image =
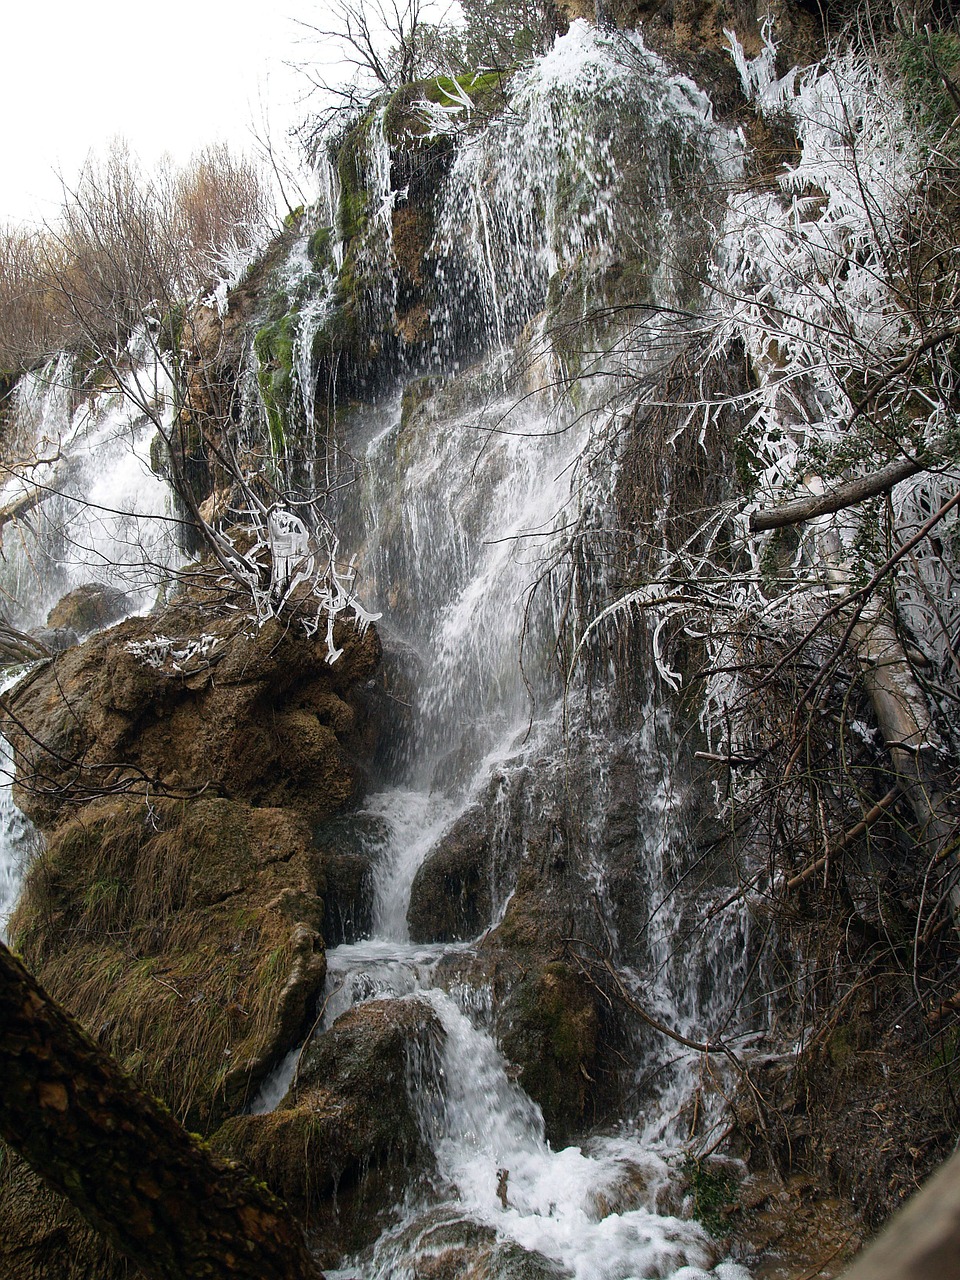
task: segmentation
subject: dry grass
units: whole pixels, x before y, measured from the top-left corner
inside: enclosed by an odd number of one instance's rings
[[[261,843],[286,836],[283,816],[217,800],[149,805],[132,797],[94,805],[56,832],[31,871],[12,927],[19,946],[40,979],[149,1091],[159,1096],[190,1126],[207,1131],[224,1112],[240,1104],[304,1016],[306,1000],[323,974],[313,951],[316,934],[293,926],[311,904],[302,853],[265,861]],[[291,913],[281,893],[288,878],[301,883],[302,896]],[[304,990],[289,988],[297,966],[306,968]]]

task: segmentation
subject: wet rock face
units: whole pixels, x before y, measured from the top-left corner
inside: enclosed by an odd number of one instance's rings
[[[335,1265],[344,1254],[375,1239],[417,1164],[429,1158],[412,1098],[429,1094],[444,1031],[430,1004],[416,1000],[373,1000],[350,1009],[306,1051],[288,1096],[276,1111],[264,1116],[238,1116],[226,1122],[212,1140],[217,1149],[247,1164],[304,1217],[324,1265]]]
[[[328,948],[371,936],[373,912],[373,882],[375,866],[388,838],[388,832],[382,819],[369,815],[352,814],[346,817],[330,819],[317,828],[314,835],[314,842],[320,853],[322,868],[322,891],[325,905],[323,934]]]
[[[479,807],[474,807],[463,816],[429,854],[417,872],[413,884],[408,919],[411,940],[415,942],[449,942],[466,940],[478,936],[489,922],[492,908],[492,856],[485,815]]]

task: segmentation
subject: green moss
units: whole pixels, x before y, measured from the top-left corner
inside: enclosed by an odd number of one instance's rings
[[[500,71],[481,71],[463,74],[455,77],[441,76],[422,82],[418,87],[421,91],[420,95],[428,101],[440,104],[446,104],[459,101],[463,92],[476,104],[492,93],[502,89],[505,76]]]
[[[694,1215],[714,1238],[720,1239],[729,1234],[730,1229],[729,1220],[731,1209],[736,1203],[739,1181],[729,1167],[712,1165],[706,1161],[691,1158],[684,1164],[683,1171],[688,1179],[692,1198]]]
[[[320,226],[313,231],[309,238],[307,247],[309,260],[316,271],[321,271],[332,266],[332,247],[333,229],[328,226]]]
[[[284,217],[283,222],[284,229],[288,230],[292,230],[296,228],[303,217],[305,205],[301,204],[287,213]]]
[[[162,317],[156,339],[157,347],[160,352],[166,354],[175,354],[180,350],[185,323],[185,309],[183,305],[178,303],[173,305]]]
[[[358,125],[348,133],[339,147],[336,164],[340,187],[340,197],[338,209],[338,223],[341,236],[346,242],[359,235],[366,228],[369,212],[370,198],[364,184],[364,172],[363,157],[367,149],[373,118],[372,107]]]
[[[298,322],[298,312],[287,311],[279,318],[268,322],[257,331],[253,344],[258,363],[257,381],[266,415],[269,433],[275,454],[282,454],[292,427],[292,404],[294,392],[293,361]]]

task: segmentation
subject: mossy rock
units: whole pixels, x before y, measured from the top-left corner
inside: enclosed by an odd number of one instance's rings
[[[578,973],[562,962],[552,962],[519,983],[511,990],[497,1016],[503,1028],[499,1038],[505,1056],[519,1067],[519,1084],[542,1107],[549,1137],[558,1142],[584,1129],[595,1117],[591,1114],[601,1029],[595,996]]]
[[[319,272],[330,269],[333,264],[332,248],[333,242],[333,227],[323,225],[317,227],[311,234],[308,241],[307,250],[309,259],[314,269]]]
[[[326,972],[320,931],[323,905],[315,891],[319,869],[306,824],[295,814],[209,797],[182,802],[123,797],[94,803],[55,831],[29,872],[10,932],[38,978],[148,1090],[163,1100],[192,1129],[206,1130],[249,1098],[301,1028]]]
[[[258,363],[257,380],[274,454],[282,457],[286,442],[294,433],[293,406],[295,387],[293,375],[293,361],[298,325],[298,317],[296,311],[286,311],[282,316],[263,325],[256,333],[253,344]]]
[[[443,1030],[435,1012],[427,1002],[412,1000],[373,1000],[351,1008],[305,1052],[296,1083],[280,1106],[268,1115],[236,1117],[226,1122],[211,1141],[218,1151],[241,1160],[308,1222],[308,1229],[325,1265],[335,1265],[344,1254],[372,1242],[381,1231],[408,1182],[432,1159],[423,1141],[408,1083],[414,1069],[425,1068],[419,1088],[428,1087],[431,1068],[436,1071]]]

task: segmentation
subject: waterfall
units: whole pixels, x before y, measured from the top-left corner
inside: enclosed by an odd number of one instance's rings
[[[166,371],[133,341],[121,384],[90,393],[77,387],[72,358],[62,355],[19,381],[7,437],[0,500],[0,513],[13,513],[0,530],[3,554],[0,564],[0,590],[7,619],[21,631],[43,630],[50,609],[71,589],[96,582],[117,591],[116,617],[151,609],[182,558],[170,487],[151,467],[151,447],[157,437],[157,420],[169,426],[173,396]],[[14,907],[25,867],[38,846],[39,836],[11,800],[12,762],[5,738],[0,740],[0,938]],[[6,688],[20,678],[22,668],[8,676]]]
[[[684,1204],[680,1169],[693,1137],[708,1151],[722,1142],[721,1091],[704,1088],[702,1042],[722,1037],[727,1055],[706,1055],[721,1086],[761,1022],[752,989],[761,944],[722,864],[692,878],[703,860],[695,827],[708,803],[690,782],[683,710],[653,637],[613,599],[624,583],[618,485],[638,387],[655,376],[700,322],[706,267],[728,184],[742,177],[742,140],[714,121],[710,101],[690,79],[669,71],[635,34],[598,32],[577,21],[548,54],[512,78],[507,109],[483,123],[418,104],[424,137],[449,143],[422,257],[430,272],[424,348],[406,352],[395,328],[372,394],[330,426],[316,339],[337,316],[349,263],[362,322],[390,331],[402,295],[395,217],[409,193],[395,184],[387,107],[368,117],[356,163],[367,201],[362,230],[331,226],[329,252],[320,263],[312,230],[292,238],[278,291],[282,342],[253,344],[258,367],[245,386],[248,437],[264,433],[291,495],[324,490],[342,554],[358,563],[364,603],[381,612],[388,674],[403,676],[406,704],[359,811],[347,816],[372,873],[371,930],[331,948],[316,1034],[323,1035],[347,1011],[371,999],[426,1002],[444,1033],[434,1061],[412,1062],[407,1082],[432,1174],[396,1204],[393,1227],[349,1264],[368,1280],[421,1276],[442,1249],[484,1250],[484,1274],[602,1280],[746,1280]],[[121,582],[131,610],[148,608],[177,557],[166,487],[148,466],[157,419],[170,423],[171,394],[160,369],[131,357],[129,384],[76,400],[64,362],[22,384],[17,445],[26,462],[13,470],[0,504],[30,506],[0,575],[17,626],[38,626],[64,591],[88,581]],[[515,1014],[494,973],[514,930],[554,942],[572,981],[601,990],[596,972],[616,980],[619,1060],[608,1072],[625,1107],[618,1120],[562,1145],[505,1048]],[[468,922],[438,925],[425,874],[456,837],[474,839],[478,881]],[[0,793],[0,928],[29,837]],[[304,1054],[293,1046],[249,1110],[260,1114],[281,1104]],[[331,169],[327,218],[342,193]],[[277,408],[286,382],[294,398],[289,414]]]
[[[412,707],[356,820],[374,879],[371,934],[330,949],[320,1034],[351,1006],[371,999],[426,1000],[444,1028],[441,1061],[409,1085],[437,1171],[431,1190],[397,1208],[397,1225],[354,1264],[369,1279],[419,1275],[418,1262],[457,1241],[495,1240],[492,1274],[566,1275],[581,1280],[622,1280],[635,1276],[745,1278],[670,1195],[691,1122],[710,1134],[719,1122],[716,1105],[699,1095],[700,1055],[634,1026],[627,1091],[638,1098],[618,1132],[554,1150],[538,1105],[520,1088],[497,1042],[497,999],[474,964],[510,915],[522,869],[546,841],[571,904],[571,930],[609,953],[627,993],[683,1036],[699,1039],[719,1028],[734,1040],[755,1030],[737,1006],[749,982],[752,941],[740,907],[729,906],[704,925],[710,902],[672,893],[689,862],[691,803],[678,764],[678,730],[661,691],[648,679],[632,694],[604,644],[580,641],[609,599],[623,396],[662,361],[697,292],[685,264],[704,251],[710,223],[699,193],[741,173],[740,143],[713,121],[709,100],[688,79],[670,73],[637,36],[595,32],[577,21],[546,57],[513,80],[508,109],[480,129],[422,103],[427,130],[455,140],[455,154],[436,198],[433,238],[426,255],[435,274],[430,361],[418,359],[392,395],[351,415],[343,452],[359,462],[360,481],[342,493],[335,520],[343,545],[361,565],[366,600],[383,614],[382,633],[410,676]],[[445,941],[410,937],[419,874],[454,831],[481,833],[491,849],[479,937]],[[390,213],[407,194],[393,190],[382,111],[366,128],[370,228],[357,260],[384,273],[386,308],[398,299]],[[584,317],[615,294],[622,260],[618,241],[643,261],[643,295],[656,319],[633,324],[628,342]],[[281,1101],[300,1055],[293,1051],[251,1108],[262,1113]],[[301,352],[327,313],[299,307]],[[684,944],[695,923],[705,939],[695,955]],[[581,337],[564,344],[564,318],[570,316]]]
[[[135,354],[119,385],[88,396],[75,389],[71,362],[61,356],[39,374],[26,376],[19,385],[12,435],[18,456],[6,458],[4,485],[0,489],[0,511],[24,503],[24,515],[5,525],[0,584],[10,621],[21,629],[42,626],[51,607],[67,592],[83,583],[100,582],[121,589],[127,597],[129,613],[151,607],[179,557],[178,521],[172,516],[169,486],[151,469],[151,445],[156,435],[156,417],[168,424],[173,395],[165,371],[157,362]]]

